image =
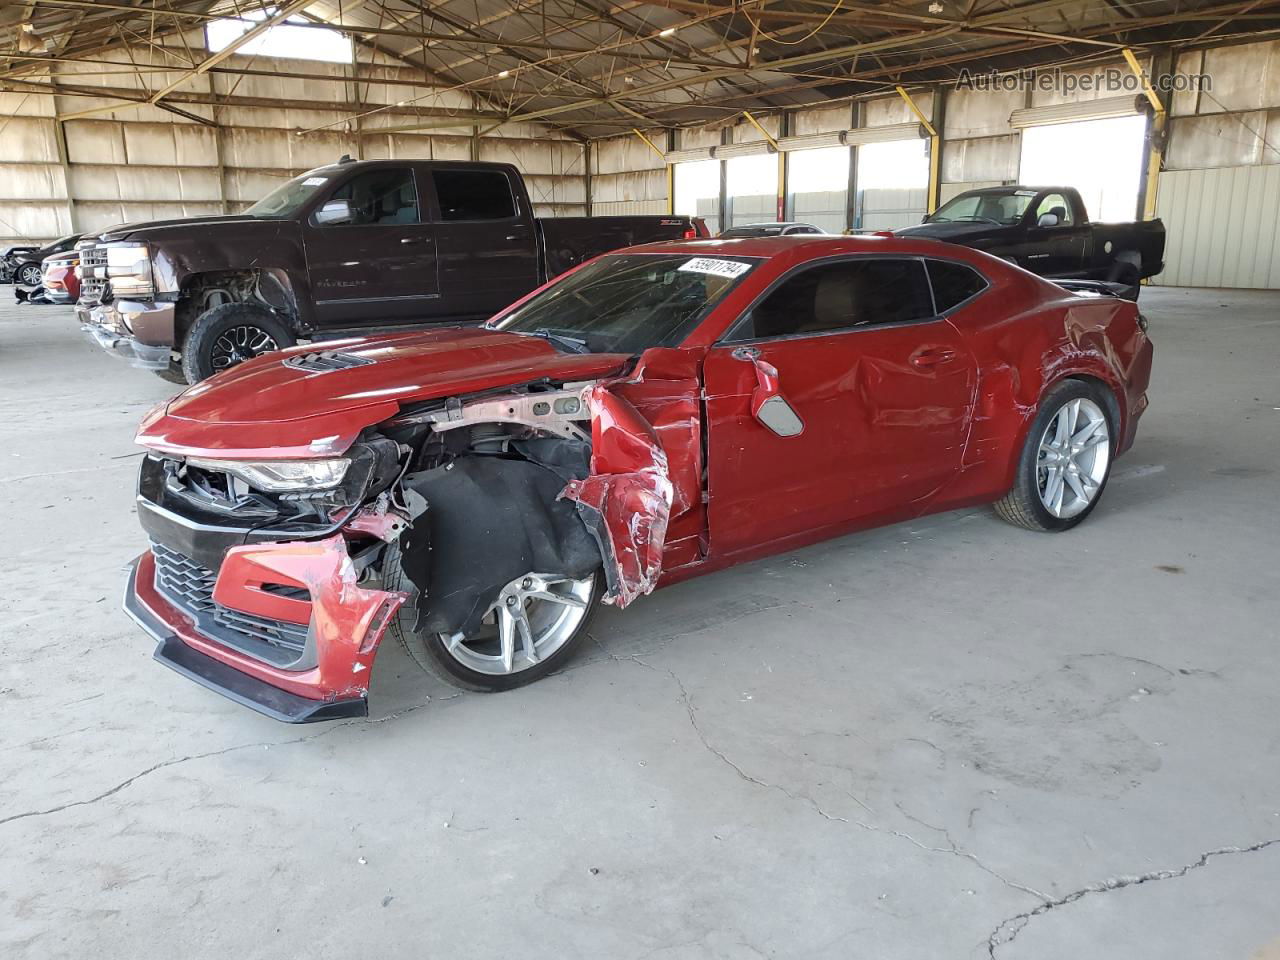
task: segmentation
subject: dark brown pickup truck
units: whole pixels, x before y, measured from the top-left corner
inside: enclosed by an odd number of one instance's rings
[[[312,170],[286,183],[241,214],[121,225],[80,243],[82,287],[77,312],[85,330],[105,348],[169,379],[195,382],[257,354],[294,344],[300,338],[380,331],[419,324],[481,321],[571,266],[604,252],[640,243],[708,235],[703,221],[677,215],[537,219],[520,173],[512,165],[470,162],[400,161],[348,161]]]

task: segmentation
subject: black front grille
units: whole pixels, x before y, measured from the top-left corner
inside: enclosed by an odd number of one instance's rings
[[[164,597],[195,620],[197,630],[206,637],[278,666],[294,664],[306,649],[309,626],[266,618],[225,607],[212,600],[217,574],[178,552],[158,543],[152,543],[152,551],[156,566],[155,587]],[[271,592],[297,599],[309,599],[309,592],[301,588],[284,585],[270,585],[276,587]]]
[[[168,599],[190,613],[210,613],[216,606],[212,598],[216,577],[215,573],[177,552],[153,542],[152,549],[156,565],[156,588]]]

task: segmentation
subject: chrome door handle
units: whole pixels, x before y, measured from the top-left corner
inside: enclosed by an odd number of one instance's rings
[[[433,241],[429,238],[419,238],[405,237],[400,239],[400,243],[405,245],[412,244],[428,244]]]

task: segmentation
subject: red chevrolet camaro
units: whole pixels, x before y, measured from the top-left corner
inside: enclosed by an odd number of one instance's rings
[[[147,415],[136,438],[147,450],[138,481],[138,515],[152,543],[131,574],[125,608],[158,642],[157,659],[194,680],[270,716],[296,722],[365,714],[373,657],[389,629],[427,672],[461,688],[494,692],[527,683],[561,666],[582,642],[592,610],[602,601],[622,606],[664,584],[839,534],[967,505],[991,503],[1006,521],[1038,531],[1067,531],[1095,508],[1115,458],[1131,446],[1146,400],[1153,351],[1135,304],[1098,290],[1068,290],[980,252],[924,239],[802,237],[661,243],[599,257],[537,290],[484,325],[304,346],[256,358],[193,387]]]

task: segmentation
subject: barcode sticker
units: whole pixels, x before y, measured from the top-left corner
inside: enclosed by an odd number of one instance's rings
[[[687,261],[678,268],[679,271],[712,274],[729,278],[736,278],[750,269],[751,264],[736,261],[702,257],[698,257]]]

